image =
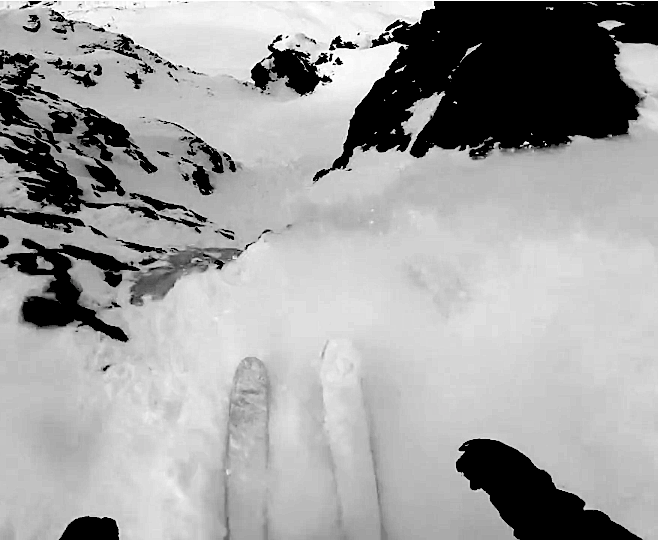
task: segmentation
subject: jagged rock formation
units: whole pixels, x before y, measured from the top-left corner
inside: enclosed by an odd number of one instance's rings
[[[508,3],[468,5],[436,2],[433,9],[426,11],[418,23],[393,33],[403,46],[394,62],[355,110],[341,156],[335,160],[332,168],[345,168],[356,148],[407,151],[414,157],[422,157],[432,147],[467,150],[472,158],[486,157],[493,149],[541,148],[569,143],[574,135],[603,138],[627,133],[629,123],[637,118],[638,95],[621,81],[614,62],[618,50],[614,40],[639,41],[653,39],[645,21],[650,19],[651,7],[614,4],[522,4]],[[413,120],[415,112],[429,110],[430,119],[418,127]],[[607,20],[616,20],[625,24],[609,31],[598,24]],[[316,180],[327,173],[325,169],[316,175]]]
[[[331,53],[327,52],[327,47],[302,34],[291,36],[278,35],[268,47],[271,54],[252,68],[251,75],[255,85],[262,90],[270,90],[275,82],[281,80],[285,81],[285,85],[301,95],[309,94],[314,91],[319,84],[331,82],[331,66],[340,65],[341,61]]]
[[[329,46],[330,51],[338,49],[358,49],[359,45],[352,41],[348,40],[343,40],[342,36],[338,35],[331,42]]]
[[[612,540],[640,540],[636,536],[608,518],[604,513],[596,510],[584,510],[585,502],[574,494],[556,488],[549,473],[536,467],[529,458],[517,450],[499,441],[486,439],[476,439],[465,442],[458,450],[465,452],[458,460],[455,468],[469,480],[471,490],[484,490],[504,521],[514,530],[514,536],[520,540],[546,540],[558,538],[569,540],[592,538],[604,538]]]
[[[383,32],[377,36],[373,37],[371,35],[358,33],[354,40],[344,40],[342,36],[336,36],[329,45],[329,50],[344,49],[363,49],[372,48],[394,42],[404,43],[404,35],[411,25],[408,22],[398,19],[385,28]]]
[[[392,42],[405,43],[405,35],[411,26],[411,24],[405,21],[397,20],[385,28],[385,31],[372,40],[371,46],[375,47],[387,44]]]

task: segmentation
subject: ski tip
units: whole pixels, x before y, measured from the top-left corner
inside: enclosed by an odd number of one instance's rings
[[[263,362],[259,358],[255,357],[244,357],[241,361],[237,369],[252,369],[265,370],[265,366]]]
[[[329,339],[325,344],[322,354],[322,358],[321,375],[323,379],[330,380],[342,379],[351,375],[354,375],[358,377],[360,369],[360,357],[357,350],[349,339],[342,338],[340,339]]]
[[[253,357],[245,357],[240,362],[235,370],[234,379],[234,385],[241,381],[245,381],[249,380],[254,381],[258,380],[266,384],[269,378],[266,366],[259,358]]]

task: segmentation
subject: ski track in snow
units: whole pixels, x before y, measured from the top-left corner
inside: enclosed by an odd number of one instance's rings
[[[164,299],[113,313],[131,333],[126,345],[104,339],[87,328],[36,331],[16,324],[21,299],[36,288],[34,279],[1,269],[0,328],[4,360],[0,365],[1,398],[0,539],[7,540],[58,538],[68,522],[81,515],[113,516],[124,540],[220,539],[223,529],[223,449],[231,383],[239,359],[253,355],[264,361],[271,378],[270,539],[339,539],[329,452],[323,430],[318,361],[327,339],[349,338],[361,353],[365,395],[370,407],[384,524],[390,539],[465,538],[512,539],[512,534],[482,492],[473,493],[454,467],[460,444],[474,437],[497,438],[525,452],[561,486],[644,538],[658,537],[658,468],[655,456],[658,443],[658,335],[654,329],[658,305],[656,135],[640,125],[627,139],[599,141],[580,139],[566,149],[492,157],[476,163],[455,152],[431,152],[420,161],[395,153],[355,155],[351,171],[334,171],[311,187],[310,175],[338,155],[352,110],[397,52],[391,45],[368,51],[341,51],[346,70],[309,99],[245,104],[246,120],[234,109],[240,95],[214,113],[211,127],[204,111],[177,110],[189,128],[246,163],[247,169],[230,178],[205,202],[175,192],[175,186],[144,187],[144,194],[164,189],[175,200],[238,232],[242,241],[251,241],[265,228],[275,229],[225,268],[182,277]],[[110,20],[129,35],[143,21],[140,10],[111,14],[99,8],[83,15],[94,23]],[[177,60],[195,55],[196,44],[183,52],[180,41],[192,24],[189,20],[176,29],[168,55],[180,50]],[[265,56],[264,44],[254,60],[236,44],[228,56],[242,71]],[[142,30],[155,36],[170,24],[174,6],[160,6],[158,22]],[[645,47],[627,69],[644,69],[653,52]],[[258,28],[252,32],[269,36],[269,22]],[[223,113],[234,132],[222,132]],[[368,70],[363,79],[352,77],[359,69]],[[288,20],[284,9],[273,20]],[[201,58],[199,70],[212,60]]]

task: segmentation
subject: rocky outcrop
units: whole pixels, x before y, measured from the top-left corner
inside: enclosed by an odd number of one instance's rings
[[[331,82],[331,66],[340,65],[340,59],[334,56],[325,45],[319,43],[303,34],[297,34],[292,36],[278,35],[268,47],[271,54],[252,68],[251,75],[255,85],[262,90],[271,90],[276,81],[283,81],[286,86],[302,96],[314,91],[319,84]]]
[[[394,42],[401,43],[401,44],[405,43],[406,38],[405,37],[412,24],[402,20],[397,20],[386,27],[385,31],[375,38],[372,38],[371,47],[375,47]]]
[[[459,449],[464,454],[457,460],[456,469],[469,480],[471,490],[484,489],[502,519],[514,530],[514,537],[520,540],[548,540],[558,538],[569,540],[579,540],[589,538],[604,538],[612,540],[641,540],[636,536],[611,520],[602,512],[595,510],[584,510],[585,502],[576,495],[559,489],[555,485],[549,473],[536,467],[529,458],[517,450],[499,441],[487,439],[475,439],[466,442]]]
[[[385,28],[382,33],[374,37],[370,34],[358,32],[353,39],[345,39],[340,35],[335,37],[330,44],[329,49],[330,51],[338,49],[366,49],[380,46],[395,42],[400,43],[404,43],[404,36],[406,31],[410,28],[411,24],[406,21],[398,19]]]
[[[437,2],[433,9],[426,11],[418,23],[392,32],[403,45],[396,59],[355,110],[341,156],[335,160],[332,168],[344,168],[357,148],[383,152],[393,149],[409,152],[414,157],[424,156],[432,147],[467,150],[472,158],[486,157],[495,147],[503,150],[546,147],[567,144],[576,136],[602,138],[626,134],[630,123],[637,118],[638,95],[621,81],[614,59],[618,51],[615,39],[630,41],[644,38],[650,7],[604,3],[600,5],[568,3],[555,5],[506,3],[500,4],[457,5]],[[419,128],[413,118],[416,110],[430,107],[428,118]],[[598,24],[606,20],[616,20],[625,24],[609,32]],[[316,180],[328,172],[319,171]]]

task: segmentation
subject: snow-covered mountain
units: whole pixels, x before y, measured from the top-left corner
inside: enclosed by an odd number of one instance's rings
[[[268,529],[270,539],[341,539],[331,458],[324,431],[318,360],[328,339],[347,338],[359,352],[376,474],[382,533],[391,540],[440,537],[512,539],[512,532],[482,492],[473,493],[454,468],[463,442],[477,438],[498,439],[526,454],[555,484],[644,539],[658,536],[655,408],[658,368],[655,315],[658,310],[656,149],[658,48],[652,36],[650,5],[462,5],[420,2],[52,2],[0,9],[0,392],[6,405],[0,415],[0,540],[55,539],[79,516],[112,517],[123,540],[211,540],[226,533],[224,481],[228,398],[235,368],[242,358],[255,355],[265,363],[271,379]],[[333,168],[317,183],[313,174],[335,161]]]

